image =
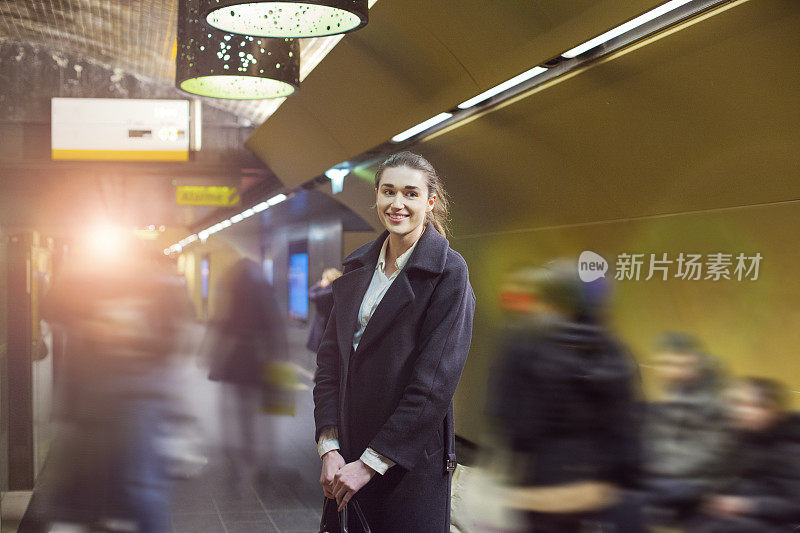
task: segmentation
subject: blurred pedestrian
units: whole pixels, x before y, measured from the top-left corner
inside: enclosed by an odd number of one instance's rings
[[[184,285],[154,252],[133,241],[123,240],[117,253],[102,257],[86,257],[77,252],[74,260],[58,278],[43,303],[42,317],[65,329],[66,349],[56,385],[57,407],[55,418],[61,427],[53,442],[50,455],[39,485],[44,506],[33,511],[40,522],[81,524],[93,528],[121,522],[141,533],[159,533],[169,531],[169,476],[160,446],[180,405],[174,395],[176,379],[172,362],[181,328],[189,317],[191,308]]]
[[[287,335],[281,313],[274,295],[274,291],[256,262],[243,257],[237,261],[223,277],[217,296],[217,306],[214,318],[209,326],[211,360],[209,379],[223,383],[220,397],[220,415],[222,447],[231,468],[232,481],[236,487],[249,482],[257,471],[259,462],[257,416],[268,388],[268,375],[270,362],[283,361],[288,357]]]
[[[316,353],[319,347],[332,310],[334,301],[331,283],[342,275],[341,271],[335,268],[329,268],[324,270],[321,280],[314,284],[309,290],[309,299],[315,304],[315,315],[311,325],[309,337],[306,345],[309,350]]]
[[[717,486],[730,449],[721,397],[722,377],[719,364],[715,358],[702,352],[700,344],[693,336],[684,333],[666,332],[658,341],[658,352],[655,358],[655,366],[662,388],[657,400],[647,407],[644,429],[644,500],[654,521],[678,522],[693,511],[703,495]]]
[[[636,508],[628,505],[620,490],[632,485],[638,473],[639,454],[636,418],[636,391],[638,387],[638,370],[626,347],[609,332],[603,321],[607,285],[603,278],[586,284],[578,278],[577,266],[571,261],[557,260],[540,269],[522,269],[511,276],[504,287],[503,304],[509,314],[509,323],[502,340],[501,354],[490,389],[489,410],[502,439],[515,455],[511,465],[514,475],[506,492],[508,507],[526,512],[529,531],[563,532],[578,531],[590,525],[612,524],[619,531],[634,532],[641,526]]]
[[[731,479],[712,495],[705,497],[699,516],[692,520],[687,530],[696,533],[766,533],[798,530],[800,526],[800,433],[796,418],[790,417],[786,410],[786,391],[784,386],[773,380],[752,377],[739,380],[731,389],[729,397],[730,419],[737,432],[735,460],[728,462]]]

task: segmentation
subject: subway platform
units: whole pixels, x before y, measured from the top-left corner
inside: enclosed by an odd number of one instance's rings
[[[188,365],[185,374],[185,390],[190,391],[191,408],[198,416],[207,445],[205,450],[208,462],[197,477],[174,482],[171,498],[171,524],[173,533],[305,533],[318,531],[323,498],[318,483],[320,463],[314,443],[313,403],[311,391],[315,356],[304,348],[307,332],[305,328],[289,327],[289,336],[292,361],[296,367],[301,389],[296,394],[296,416],[257,415],[255,443],[258,450],[258,458],[246,479],[236,479],[222,451],[223,436],[219,424],[219,397],[223,388],[207,379],[208,369],[194,363]],[[69,533],[88,530],[68,524],[44,525],[40,517],[48,477],[47,464],[37,484],[23,519],[18,520],[28,499],[24,493],[14,494],[8,511],[11,516],[3,521],[2,532],[32,533],[36,532]],[[125,523],[111,523],[109,530],[125,531]]]

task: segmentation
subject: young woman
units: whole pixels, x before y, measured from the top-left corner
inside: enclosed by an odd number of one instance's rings
[[[353,498],[357,499],[374,533],[449,532],[451,468],[456,464],[453,449],[452,398],[466,360],[471,338],[474,298],[464,258],[450,248],[444,234],[448,206],[442,184],[430,163],[419,155],[403,151],[388,158],[377,170],[375,180],[377,214],[386,230],[378,239],[359,248],[343,261],[344,275],[333,283],[334,305],[317,357],[318,367],[314,389],[316,437],[322,462],[321,484],[326,497],[335,499],[340,510]],[[326,523],[337,524],[335,516]]]

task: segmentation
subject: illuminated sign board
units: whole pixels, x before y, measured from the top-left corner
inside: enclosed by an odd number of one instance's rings
[[[237,187],[211,186],[178,186],[176,190],[176,201],[178,205],[194,205],[217,206],[233,206],[238,204],[240,199]]]
[[[189,157],[189,129],[190,123],[189,100],[67,98],[52,98],[51,106],[52,116],[52,160],[138,161],[187,161]]]

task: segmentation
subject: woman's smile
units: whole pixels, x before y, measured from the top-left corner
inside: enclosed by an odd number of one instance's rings
[[[400,223],[407,219],[409,216],[408,214],[396,213],[391,213],[387,212],[386,214],[387,218],[390,222],[396,223]]]

